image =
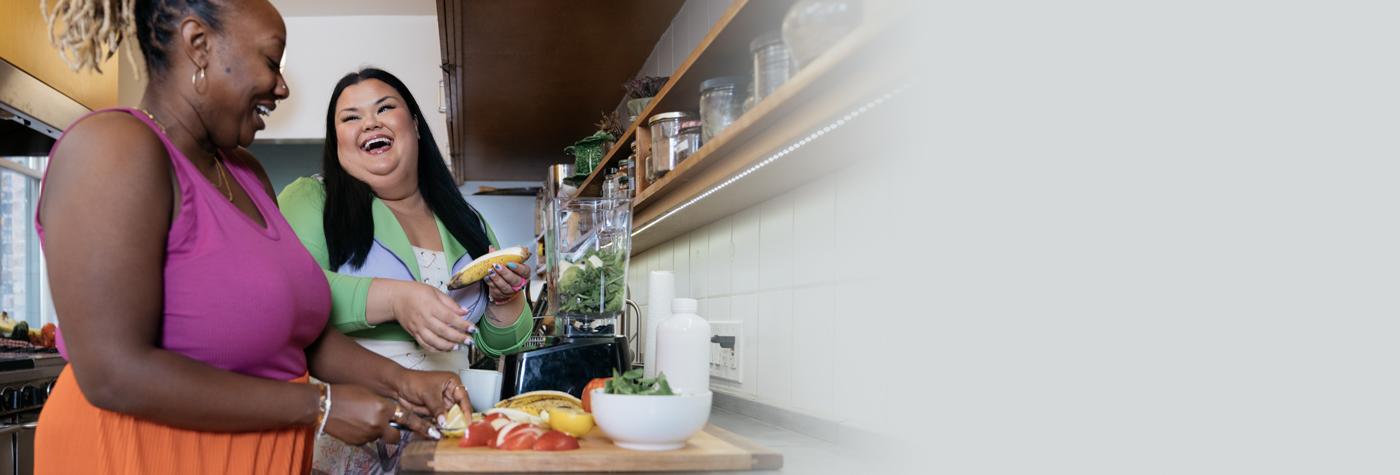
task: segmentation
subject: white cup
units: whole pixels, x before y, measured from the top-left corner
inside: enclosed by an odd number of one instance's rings
[[[468,392],[470,402],[474,412],[482,412],[494,408],[500,399],[500,392],[502,380],[502,373],[493,370],[471,369],[465,369],[460,372],[461,379]]]

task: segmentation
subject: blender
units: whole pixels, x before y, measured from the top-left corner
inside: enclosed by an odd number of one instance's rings
[[[502,399],[533,390],[558,390],[581,397],[583,388],[594,378],[612,376],[614,370],[624,373],[631,365],[625,310],[630,306],[626,293],[627,273],[631,250],[631,200],[627,198],[561,198],[546,195],[542,197],[540,211],[546,214],[543,240],[547,290],[541,294],[537,314],[545,323],[548,335],[519,352],[502,356]]]

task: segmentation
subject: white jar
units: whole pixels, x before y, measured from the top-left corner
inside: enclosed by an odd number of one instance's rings
[[[658,326],[671,316],[671,306],[675,293],[674,273],[668,271],[651,271],[649,275],[648,293],[651,304],[648,308],[643,359],[644,376],[649,378],[655,376],[657,371],[656,357],[657,357],[656,343]]]
[[[695,299],[675,298],[672,305],[672,315],[659,325],[657,330],[656,359],[658,371],[666,376],[668,382],[673,391],[679,394],[693,394],[709,392],[710,341],[711,335],[710,324],[696,314],[699,305]]]

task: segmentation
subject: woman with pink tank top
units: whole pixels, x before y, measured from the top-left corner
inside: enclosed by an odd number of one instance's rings
[[[139,108],[97,111],[72,124],[53,149],[36,216],[60,328],[59,349],[68,362],[41,414],[36,440],[36,473],[308,473],[313,438],[320,432],[355,445],[398,434],[391,421],[427,437],[441,437],[431,422],[455,404],[466,409],[466,393],[455,373],[411,371],[365,349],[326,324],[331,303],[326,277],[278,210],[263,169],[246,150],[267,114],[290,93],[279,69],[287,32],[278,12],[264,0],[241,2],[237,15],[225,3],[202,0],[139,0],[134,3],[62,0],[53,13],[66,24],[96,21],[139,41],[150,80]],[[54,28],[71,57],[88,66],[101,62],[111,36],[84,28]],[[105,8],[132,9],[105,16]],[[325,383],[309,384],[309,375]]]

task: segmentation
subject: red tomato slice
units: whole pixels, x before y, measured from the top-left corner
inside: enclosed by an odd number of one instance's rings
[[[495,439],[497,432],[493,426],[488,422],[483,420],[472,424],[467,428],[466,432],[459,443],[459,447],[465,447],[488,446]]]
[[[534,447],[540,436],[544,434],[543,430],[532,427],[521,427],[511,431],[507,436],[503,444],[499,445],[498,448],[509,451],[520,450],[528,450]]]
[[[557,430],[551,430],[538,438],[532,448],[537,451],[559,451],[574,450],[580,448],[579,442],[575,438]]]

